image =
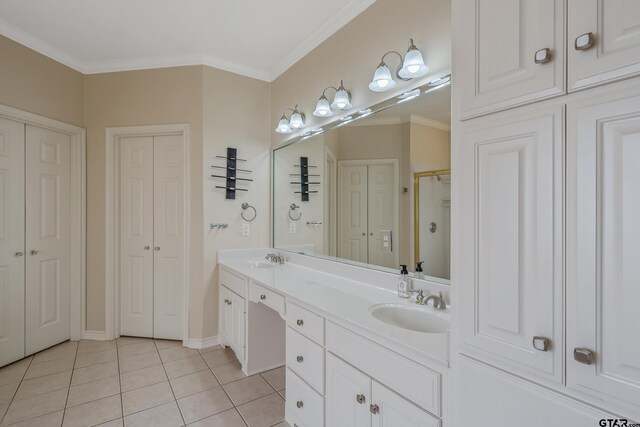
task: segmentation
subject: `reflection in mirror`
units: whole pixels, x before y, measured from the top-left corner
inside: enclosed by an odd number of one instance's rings
[[[448,212],[442,211],[436,213],[433,199],[440,197],[441,206],[449,187],[429,183],[431,176],[439,183],[450,180],[446,174],[417,177],[421,171],[448,171],[450,167],[450,87],[446,84],[436,88],[426,86],[410,92],[410,96],[401,97],[371,108],[373,113],[367,112],[344,119],[331,128],[302,138],[296,142],[274,150],[273,225],[274,248],[329,258],[397,272],[400,264],[407,264],[412,272],[416,262],[424,261],[425,272],[431,279],[446,283],[449,276],[449,253]],[[433,221],[437,230],[431,234],[428,226]]]

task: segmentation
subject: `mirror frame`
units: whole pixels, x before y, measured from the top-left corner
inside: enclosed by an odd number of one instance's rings
[[[275,243],[275,182],[274,176],[275,170],[275,159],[276,151],[337,128],[386,110],[402,103],[407,102],[435,91],[451,86],[451,74],[447,74],[406,91],[381,102],[353,113],[345,115],[321,127],[313,129],[284,142],[271,150],[271,225],[271,247],[276,250],[291,253],[295,252],[286,249],[276,248]],[[395,274],[397,270],[372,264],[365,264],[337,257],[318,254],[314,255],[300,254],[311,257],[328,260],[369,269]],[[449,285],[449,280],[439,278],[427,277],[426,280]]]

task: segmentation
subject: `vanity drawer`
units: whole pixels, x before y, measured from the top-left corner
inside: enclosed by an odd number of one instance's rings
[[[341,358],[418,405],[435,415],[441,416],[441,375],[363,337],[331,322],[327,322],[327,350]]]
[[[324,427],[324,398],[316,392],[303,381],[291,370],[287,368],[286,379],[286,403],[288,411],[306,427]]]
[[[301,307],[290,302],[287,307],[287,317],[286,321],[288,326],[321,345],[324,345],[324,333],[325,331],[324,318]]]
[[[287,367],[294,371],[318,392],[324,395],[325,359],[325,354],[324,349],[292,329],[287,327],[286,336],[286,363]]]
[[[279,313],[282,318],[285,318],[285,297],[254,282],[250,282],[250,301],[258,303],[262,303],[266,305]]]
[[[219,282],[223,285],[237,294],[242,298],[246,298],[246,278],[243,277],[229,271],[221,267],[219,271]]]

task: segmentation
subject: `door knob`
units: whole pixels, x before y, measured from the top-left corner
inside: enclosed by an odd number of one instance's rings
[[[547,48],[544,48],[539,50],[535,52],[534,59],[535,63],[538,64],[543,64],[547,63],[551,61],[552,57],[551,49]]]
[[[144,245],[144,250],[149,250],[150,248],[149,244],[148,246],[147,244],[145,247]]]
[[[17,253],[16,251],[14,255],[17,257],[21,257],[23,256],[23,252],[22,251],[18,251]]]
[[[299,326],[303,326],[304,322],[303,319],[298,319],[296,323]]]
[[[589,349],[583,348],[574,348],[574,359],[580,363],[587,365],[593,364],[595,357],[595,353]]]
[[[304,359],[303,360],[303,356],[297,356],[297,358],[296,359],[298,363],[302,363]]]
[[[38,254],[38,250],[33,249],[33,250],[30,251],[31,256],[32,255],[36,255]]]
[[[160,247],[158,246],[156,246],[154,247],[155,251],[159,251],[160,249]]]
[[[266,295],[262,294],[261,296],[260,294],[260,299],[262,300],[266,300]]]
[[[365,402],[365,396],[361,394],[358,394],[356,397],[356,399],[357,403],[362,404]]]
[[[379,411],[379,406],[376,404],[371,404],[370,407],[370,412],[373,414],[377,414]]]
[[[594,46],[595,42],[595,37],[592,32],[588,32],[579,36],[575,39],[574,48],[578,51],[582,51],[587,50]]]
[[[302,402],[304,401],[298,401],[297,400],[296,405],[299,408],[303,408],[304,403]]]

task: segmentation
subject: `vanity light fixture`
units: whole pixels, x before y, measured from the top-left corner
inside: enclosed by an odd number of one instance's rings
[[[385,57],[389,54],[396,54],[400,59],[400,66],[396,73],[398,79],[405,81],[426,75],[429,70],[428,66],[424,63],[423,55],[415,45],[412,38],[410,41],[410,45],[408,50],[404,57],[396,51],[389,51],[384,54],[379,65],[374,74],[373,81],[368,85],[372,91],[379,92],[383,92],[391,90],[396,87],[397,83],[394,79],[389,68],[385,62]]]
[[[279,121],[277,126],[275,130],[277,133],[286,134],[292,133],[293,129],[299,129],[304,128],[305,124],[305,115],[298,110],[298,105],[295,105],[294,109],[288,108],[287,111],[291,111],[292,113],[289,119],[286,117],[286,113],[283,113],[283,115]]]
[[[316,108],[312,115],[319,117],[329,117],[333,115],[333,110],[347,110],[352,108],[350,93],[344,88],[343,81],[341,81],[338,88],[332,86],[326,87],[317,103]],[[336,91],[333,102],[330,105],[325,93],[328,89],[332,89]]]

